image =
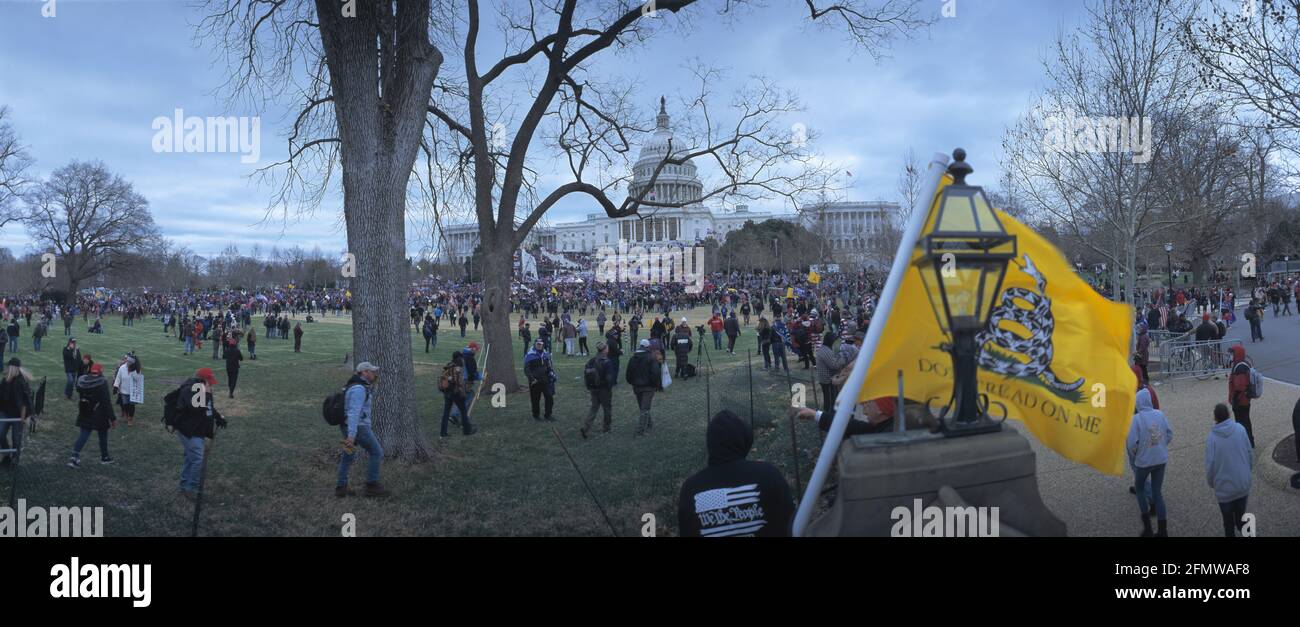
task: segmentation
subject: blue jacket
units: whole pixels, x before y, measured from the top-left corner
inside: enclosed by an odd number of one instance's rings
[[[1205,465],[1208,485],[1214,489],[1217,500],[1223,504],[1249,495],[1250,490],[1253,459],[1252,451],[1245,428],[1233,419],[1229,418],[1213,427],[1207,439]]]
[[[460,350],[463,356],[465,376],[466,380],[471,382],[480,380],[480,376],[473,350],[467,348]]]
[[[1157,466],[1168,462],[1168,446],[1172,440],[1172,432],[1164,414],[1153,408],[1150,393],[1146,388],[1137,392],[1136,403],[1136,412],[1132,419],[1126,445],[1131,465],[1143,468]]]
[[[354,375],[348,384],[344,402],[348,438],[355,438],[359,426],[372,427],[371,414],[371,404],[372,396],[369,389],[369,385],[360,375]]]

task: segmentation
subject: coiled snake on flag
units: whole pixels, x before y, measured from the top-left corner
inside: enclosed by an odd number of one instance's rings
[[[996,354],[986,349],[980,350],[979,367],[1011,377],[1038,379],[1053,390],[1069,393],[1079,389],[1084,384],[1084,377],[1069,383],[1060,382],[1051,369],[1054,352],[1052,337],[1055,325],[1050,301],[1046,296],[1046,280],[1026,253],[1022,270],[1036,281],[1038,292],[1016,287],[1005,289],[998,304],[993,308],[987,327],[978,334],[976,341],[981,348],[990,343],[1006,352],[1023,355],[1029,359],[1025,362]],[[1013,322],[1029,330],[1029,337],[1023,337],[1013,330],[1000,326],[1001,322]],[[1027,302],[1031,308],[1022,307],[1016,300]]]

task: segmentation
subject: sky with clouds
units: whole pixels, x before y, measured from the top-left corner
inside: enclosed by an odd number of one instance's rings
[[[266,208],[273,190],[249,176],[258,167],[283,158],[291,101],[255,112],[231,109],[222,90],[230,69],[209,43],[196,39],[194,26],[204,13],[186,0],[57,0],[55,18],[41,16],[47,0],[0,0],[0,104],[11,108],[12,123],[36,160],[35,173],[41,177],[74,160],[99,160],[145,195],[163,235],[202,255],[215,255],[232,242],[246,253],[255,245],[340,251],[344,246],[339,195],[332,193],[312,215],[285,217]],[[894,200],[904,153],[913,148],[919,159],[961,145],[977,170],[971,181],[995,185],[1002,130],[1024,111],[1042,85],[1042,59],[1059,33],[1075,30],[1087,16],[1082,0],[920,0],[921,8],[937,16],[951,2],[957,14],[892,45],[880,61],[853,49],[841,35],[808,24],[801,1],[768,0],[766,6],[729,20],[701,10],[684,32],[666,29],[633,54],[606,56],[592,71],[632,80],[649,116],[663,93],[670,103],[694,89],[686,66],[695,61],[728,71],[716,92],[727,95],[757,74],[797,93],[806,109],[793,120],[817,131],[816,150],[851,173],[849,198]],[[176,108],[197,116],[260,115],[262,140],[259,164],[242,163],[239,154],[158,153],[153,147],[155,117],[171,117]],[[586,196],[570,196],[546,216],[551,223],[579,219],[599,208]],[[0,247],[26,253],[31,243],[19,225],[0,228]],[[488,38],[479,54],[489,62],[500,55]],[[780,209],[776,201],[751,203],[752,209]],[[408,234],[413,254],[421,246]]]

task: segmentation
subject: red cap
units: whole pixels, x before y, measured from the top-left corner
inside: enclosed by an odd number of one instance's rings
[[[98,363],[93,363],[89,369],[89,373],[93,375],[102,375],[102,365]]]
[[[205,368],[207,367],[196,370],[195,377],[204,380],[209,385],[217,385],[219,384],[211,368]]]
[[[468,344],[468,348],[472,349],[472,350],[476,351],[480,348],[477,342],[471,342]]]

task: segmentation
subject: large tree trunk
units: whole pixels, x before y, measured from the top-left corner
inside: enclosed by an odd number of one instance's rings
[[[403,183],[395,186],[383,174],[355,186],[344,186],[349,250],[366,252],[356,254],[356,279],[352,282],[353,306],[353,364],[368,360],[382,368],[372,401],[375,431],[388,457],[409,461],[428,461],[431,457],[431,451],[417,413],[416,384],[413,369],[409,320],[406,307],[407,293],[406,283],[394,274],[393,268],[404,259],[405,177],[397,176]]]
[[[352,279],[354,362],[369,361],[381,367],[381,376],[372,401],[375,430],[388,458],[414,462],[428,461],[432,454],[418,417],[408,315],[408,284],[405,262],[405,212],[406,190],[422,132],[427,101],[443,57],[430,43],[427,36],[428,0],[408,0],[395,5],[359,3],[356,17],[344,17],[332,0],[316,0],[321,35],[328,65],[339,135],[348,244],[356,263],[356,277]],[[382,80],[375,61],[378,56],[385,64]],[[382,81],[383,92],[375,91]]]
[[[507,245],[485,242],[482,258],[485,267],[483,272],[485,289],[481,312],[484,318],[484,333],[487,344],[492,347],[486,367],[486,384],[490,390],[496,383],[503,383],[507,391],[516,391],[519,387],[513,361],[515,353],[513,346],[514,329],[510,320],[511,285],[513,257],[513,248]]]

